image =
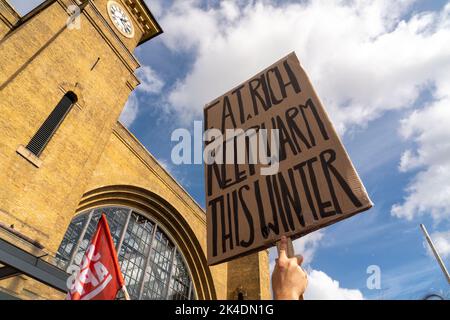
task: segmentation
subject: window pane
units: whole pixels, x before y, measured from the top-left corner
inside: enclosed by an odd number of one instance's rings
[[[182,258],[181,254],[177,251],[174,263],[174,268],[173,275],[170,282],[169,296],[168,298],[172,300],[185,300],[189,299],[190,281],[189,274],[186,268]]]
[[[127,287],[128,293],[132,299],[139,299],[140,287],[142,279],[142,275],[145,265],[151,241],[154,224],[148,220],[144,219],[139,215],[133,212],[124,239],[120,252],[118,256],[121,267]]]
[[[81,215],[75,218],[74,218],[68,229],[64,238],[60,245],[60,246],[56,255],[56,261],[58,266],[62,269],[66,269],[72,253],[80,236],[88,215]]]
[[[168,281],[172,261],[172,257],[174,246],[159,228],[156,232],[155,240],[152,246],[150,261],[145,273],[144,282],[144,291],[142,299],[150,299],[154,300],[166,298]]]
[[[123,230],[127,216],[129,210],[124,208],[108,207],[110,208],[103,208],[95,210],[86,232],[85,236],[84,236],[74,260],[74,264],[80,265],[81,261],[88,246],[97,228],[98,222],[102,213],[105,213],[108,223],[114,244],[116,246],[120,238],[121,232]]]
[[[130,218],[118,256],[119,262],[131,299],[190,299],[195,299],[195,295],[188,270],[181,255],[167,235],[150,220],[136,212],[132,212]],[[98,221],[103,211],[106,215],[115,246],[119,242],[130,212],[129,208],[113,207],[95,209],[92,217],[74,260],[74,264],[80,264],[89,243],[96,230]],[[66,268],[71,256],[73,249],[76,245],[89,215],[89,211],[74,218],[68,229],[57,253],[57,261],[60,266]],[[119,293],[118,298],[123,300],[123,295]]]

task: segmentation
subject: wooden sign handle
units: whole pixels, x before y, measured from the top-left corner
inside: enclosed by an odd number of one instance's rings
[[[287,253],[288,258],[294,258],[295,256],[295,252],[292,240],[290,237],[287,237],[287,250],[286,255]],[[281,241],[278,241],[276,244],[278,255],[279,257],[280,251],[280,247]],[[299,300],[304,300],[304,296],[302,294],[299,298]]]

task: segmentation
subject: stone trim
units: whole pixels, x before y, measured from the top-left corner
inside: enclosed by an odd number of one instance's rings
[[[138,45],[139,45],[162,33],[162,29],[157,22],[148,8],[144,1],[136,0],[123,0],[124,3],[129,7],[139,24],[144,33],[141,40]]]
[[[5,0],[0,0],[0,18],[11,30],[18,20],[19,22],[20,16],[12,6]]]
[[[40,159],[30,151],[24,146],[23,145],[19,145],[18,149],[16,151],[17,153],[28,161],[32,164],[37,168],[40,168],[43,162],[41,159]]]
[[[62,82],[59,86],[60,91],[64,94],[65,94],[70,91],[74,92],[77,96],[77,102],[73,105],[76,107],[80,110],[82,110],[86,105],[85,100],[83,94],[83,86],[79,83],[78,82],[74,84],[75,85],[66,82]]]
[[[175,179],[169,172],[161,166],[157,160],[141,143],[138,139],[119,122],[116,125],[113,129],[113,134],[120,140],[121,140],[128,149],[171,191],[182,201],[203,224],[206,225],[206,215],[204,210]],[[156,167],[161,170],[155,170]],[[167,180],[171,181],[170,184]]]
[[[86,6],[82,12],[86,17],[87,19],[97,31],[100,35],[124,64],[130,72],[134,75],[134,70],[141,66],[140,65],[135,56],[128,49],[120,38],[115,32],[105,18],[100,12],[96,5],[90,0],[88,6]],[[119,53],[118,48],[114,45],[100,26],[102,24],[106,28],[108,29],[108,33],[117,41],[121,50],[125,52],[126,56],[131,60],[131,63],[125,58],[123,54]],[[96,21],[95,21],[94,17],[100,20],[101,24]]]
[[[217,297],[214,280],[211,273],[211,269],[208,267],[205,253],[206,247],[203,248],[196,234],[185,219],[177,209],[160,196],[146,189],[134,186],[124,185],[113,185],[100,187],[89,191],[84,194],[76,211],[76,214],[93,209],[105,206],[122,206],[133,209],[145,215],[149,215],[152,220],[160,223],[167,234],[171,236],[173,242],[177,244],[180,251],[184,257],[191,274],[192,279],[198,299],[203,300],[216,299]]]

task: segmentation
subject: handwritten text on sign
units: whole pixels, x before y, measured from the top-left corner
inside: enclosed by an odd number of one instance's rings
[[[284,235],[296,238],[370,208],[372,204],[329,118],[296,56],[292,53],[243,84],[235,88],[206,106],[204,112],[205,129],[219,131],[227,138],[219,139],[215,136],[205,143],[205,148],[213,149],[212,154],[223,156],[222,161],[208,162],[205,167],[208,238],[208,263],[212,265],[267,248]],[[260,139],[256,145],[274,156],[267,162],[255,162],[252,153],[255,139]],[[263,139],[254,132],[276,132],[276,139]],[[277,169],[270,174],[261,174],[261,169],[269,165]],[[240,129],[240,135],[234,135],[230,144],[229,132]],[[236,161],[240,157],[248,160],[230,162],[230,152]]]

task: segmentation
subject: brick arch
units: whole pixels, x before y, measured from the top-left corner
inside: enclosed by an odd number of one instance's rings
[[[187,222],[171,204],[160,196],[148,190],[138,187],[126,185],[115,185],[98,188],[85,193],[77,209],[77,214],[93,208],[107,206],[126,206],[137,210],[145,214],[154,219],[163,226],[174,240],[182,253],[189,268],[198,299],[203,300],[213,300],[217,298],[212,276],[208,266],[205,254],[195,234]]]

